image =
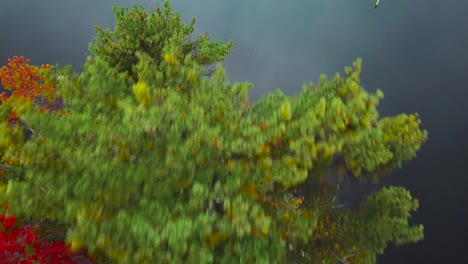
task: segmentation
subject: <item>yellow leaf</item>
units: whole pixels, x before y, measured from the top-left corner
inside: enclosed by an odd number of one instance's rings
[[[174,56],[171,54],[165,54],[163,57],[165,62],[169,65],[172,66],[174,66],[176,61],[175,60]]]
[[[82,240],[80,239],[73,239],[71,242],[71,247],[72,251],[76,251],[82,248],[84,244]]]
[[[133,92],[135,96],[139,103],[143,105],[146,109],[148,107],[152,99],[150,89],[146,83],[142,81],[140,81],[133,86]]]
[[[290,101],[287,101],[283,103],[280,108],[280,114],[282,118],[285,122],[290,120],[291,118],[291,106],[289,102]]]

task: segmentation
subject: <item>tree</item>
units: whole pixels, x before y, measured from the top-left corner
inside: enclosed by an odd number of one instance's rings
[[[205,35],[192,43],[189,38],[194,25],[184,26],[178,14],[172,14],[166,1],[164,12],[160,7],[147,13],[142,7],[114,8],[117,21],[115,31],[97,29],[97,38],[89,47],[95,56],[89,57],[81,75],[63,72],[56,75],[59,92],[69,112],[65,116],[26,110],[22,118],[46,138],[33,134],[31,140],[20,146],[22,174],[9,180],[5,196],[13,214],[26,218],[46,218],[67,228],[66,238],[73,248],[85,247],[91,254],[105,256],[107,263],[272,263],[294,258],[313,263],[334,263],[351,259],[355,263],[373,263],[377,254],[381,254],[389,242],[404,244],[423,239],[422,226],[409,226],[408,218],[418,205],[406,189],[389,186],[370,195],[358,209],[337,209],[332,197],[342,180],[378,181],[380,175],[387,173],[413,157],[427,137],[427,132],[419,128],[420,120],[417,114],[380,118],[376,108],[383,94],[379,89],[374,95],[367,92],[359,85],[360,59],[345,69],[345,76],[336,75],[331,81],[323,76],[318,84],[304,85],[302,93],[292,98],[279,91],[269,94],[250,107],[248,101],[249,83],[230,84],[220,64],[210,78],[203,76],[205,65],[223,60],[232,44],[212,43]],[[330,167],[337,167],[342,175],[332,180],[325,176]]]
[[[53,71],[53,66],[46,64],[39,67],[35,66],[29,64],[29,60],[23,57],[15,56],[8,60],[8,64],[0,69],[0,83],[6,90],[10,91],[10,95],[3,91],[0,95],[0,173],[3,177],[0,180],[0,190],[4,190],[8,179],[5,174],[6,171],[10,171],[10,175],[17,175],[21,169],[20,162],[20,147],[31,134],[37,132],[20,120],[21,113],[28,111],[32,103],[38,106],[37,111],[42,113],[46,110],[51,110],[56,114],[62,114],[62,107],[56,108],[56,102],[57,98],[56,89],[56,85],[49,77],[49,73]],[[4,201],[0,201],[0,206],[5,206]]]
[[[98,26],[95,28],[97,35],[93,43],[89,44],[89,49],[97,56],[120,72],[125,73],[135,82],[138,74],[134,67],[137,63],[139,59],[137,53],[142,52],[155,59],[154,64],[160,64],[163,59],[172,60],[167,53],[165,57],[161,56],[163,49],[172,38],[177,38],[181,42],[175,48],[179,49],[181,54],[192,54],[193,59],[200,65],[209,65],[223,60],[228,54],[229,49],[232,47],[232,42],[225,43],[219,42],[212,42],[207,34],[201,35],[192,41],[191,36],[195,22],[195,18],[193,18],[188,26],[183,24],[178,13],[172,13],[169,2],[164,2],[165,9],[163,10],[159,7],[148,14],[146,10],[141,6],[134,6],[130,12],[128,9],[118,7],[114,5],[113,9],[116,19],[116,24],[115,31],[105,30]]]
[[[20,113],[25,111],[27,104],[26,102],[40,104],[40,112],[51,107],[56,97],[55,90],[56,86],[50,79],[46,77],[46,73],[52,71],[53,67],[50,65],[41,65],[40,67],[29,65],[29,60],[23,57],[16,56],[8,60],[8,64],[0,69],[0,82],[6,90],[11,91],[11,95],[7,95],[4,91],[0,95],[1,102],[0,109],[2,123],[1,128],[2,141],[0,155],[0,174],[18,163],[17,153],[14,152],[18,149],[10,147],[19,144],[22,140],[22,133],[16,133],[20,130],[25,127],[20,121]]]
[[[19,148],[36,131],[22,122],[21,115],[33,103],[38,106],[38,113],[50,110],[57,115],[63,113],[63,106],[57,106],[56,84],[47,76],[53,70],[53,66],[46,64],[39,67],[30,65],[28,59],[16,56],[8,60],[8,64],[0,69],[0,81],[4,88],[10,91],[10,96],[4,92],[0,93],[1,100],[0,111],[1,115],[0,172],[0,192],[4,193],[9,177],[16,177],[21,169]],[[49,231],[58,229],[53,224],[42,221],[34,221],[30,219],[18,219],[14,216],[8,216],[8,209],[0,217],[0,263],[76,263],[81,258],[90,263],[84,252],[77,254],[73,253],[62,241],[57,241],[56,237],[48,235]],[[0,205],[8,207],[6,201],[1,198]]]

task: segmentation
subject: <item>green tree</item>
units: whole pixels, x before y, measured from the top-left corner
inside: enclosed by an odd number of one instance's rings
[[[138,73],[134,68],[139,59],[137,53],[142,52],[154,59],[154,64],[159,65],[165,57],[170,62],[174,60],[169,53],[161,57],[164,47],[174,38],[178,39],[179,43],[174,48],[183,55],[192,54],[193,59],[200,65],[209,65],[223,60],[228,54],[229,50],[232,46],[232,42],[225,43],[219,42],[212,42],[207,34],[197,36],[195,40],[191,40],[191,35],[194,29],[195,18],[192,19],[189,25],[184,25],[180,18],[180,14],[171,12],[170,4],[166,0],[164,11],[158,6],[156,10],[152,10],[149,14],[142,6],[134,6],[131,10],[114,5],[113,9],[116,20],[115,32],[108,29],[105,30],[98,26],[95,27],[97,35],[93,42],[89,46],[90,51],[121,73],[125,73],[135,81],[138,79]]]
[[[388,187],[371,194],[358,209],[337,209],[331,196],[338,191],[339,181],[331,181],[325,176],[331,167],[337,167],[341,173],[340,180],[378,181],[380,175],[387,173],[413,157],[427,137],[427,132],[419,129],[420,120],[416,114],[379,118],[376,108],[382,92],[368,93],[359,85],[360,59],[345,69],[345,76],[337,75],[330,81],[324,75],[317,84],[304,85],[302,92],[292,98],[279,91],[269,94],[250,107],[248,101],[249,83],[230,84],[220,64],[210,78],[203,76],[205,66],[223,60],[232,43],[210,42],[206,35],[190,42],[193,24],[183,25],[178,14],[171,13],[169,3],[165,2],[165,9],[158,8],[147,13],[142,7],[114,8],[117,21],[115,31],[97,29],[97,38],[89,47],[95,56],[89,57],[81,74],[63,70],[56,73],[55,80],[68,112],[62,115],[27,110],[21,117],[46,138],[33,134],[31,140],[20,146],[22,176],[10,178],[4,197],[10,205],[10,212],[23,218],[46,219],[66,227],[66,239],[74,248],[85,247],[91,254],[103,256],[110,263],[283,263],[291,259],[314,263],[334,263],[351,259],[355,263],[373,263],[389,242],[404,244],[423,239],[422,227],[408,225],[409,214],[417,208],[417,201],[402,187]],[[304,197],[294,195],[302,190]]]

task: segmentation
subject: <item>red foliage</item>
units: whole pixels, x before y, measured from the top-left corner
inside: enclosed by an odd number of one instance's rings
[[[95,263],[90,257],[83,257],[84,252],[73,252],[69,246],[66,246],[64,242],[54,241],[50,242],[45,238],[42,243],[38,241],[39,235],[34,232],[34,226],[27,226],[19,228],[15,226],[16,222],[16,217],[5,215],[0,216],[0,264],[12,264],[16,263],[21,264],[27,264],[40,263],[49,264],[68,263],[72,264],[79,263]]]

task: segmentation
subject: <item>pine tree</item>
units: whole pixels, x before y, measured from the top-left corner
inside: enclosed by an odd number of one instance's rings
[[[379,177],[402,165],[403,161],[413,158],[427,137],[427,132],[419,128],[421,122],[417,114],[380,118],[376,108],[383,94],[379,89],[375,94],[366,92],[360,85],[361,60],[346,68],[344,77],[337,74],[331,81],[323,75],[318,84],[305,85],[301,93],[293,97],[284,95],[280,90],[269,94],[250,107],[248,99],[249,83],[230,84],[223,68],[219,64],[211,77],[204,76],[205,66],[224,60],[232,43],[211,42],[206,35],[190,41],[194,21],[187,26],[182,24],[179,15],[171,12],[169,3],[165,1],[164,7],[146,12],[143,7],[123,8],[113,7],[117,21],[115,31],[97,29],[97,36],[89,48],[95,56],[89,57],[81,75],[59,70],[54,76],[68,113],[61,115],[26,110],[22,118],[46,138],[33,134],[31,140],[20,146],[22,175],[9,179],[5,199],[9,202],[11,213],[26,218],[39,219],[46,218],[66,227],[66,240],[76,249],[84,247],[92,254],[102,256],[107,263],[283,263],[288,262],[333,263],[350,260],[354,263],[374,263],[377,254],[381,254],[389,243],[403,244],[419,241],[423,238],[422,226],[409,226],[408,219],[418,205],[406,189],[389,186],[372,194],[356,209],[344,208],[338,210],[332,197],[342,180],[378,181]],[[339,169],[341,175],[332,181],[326,175],[331,166]]]

